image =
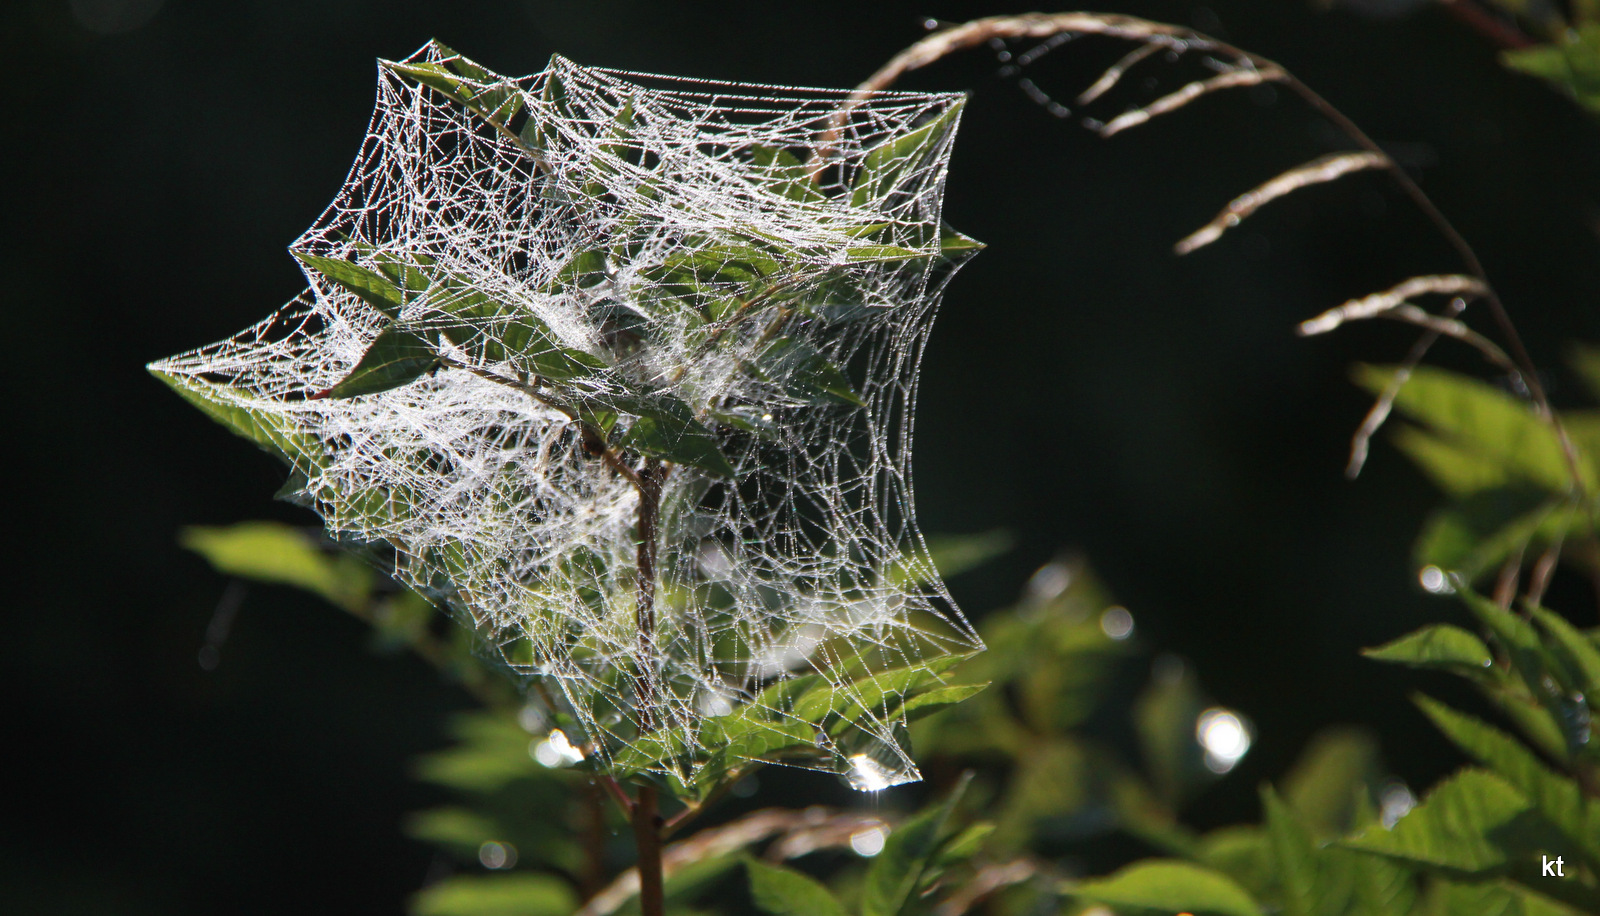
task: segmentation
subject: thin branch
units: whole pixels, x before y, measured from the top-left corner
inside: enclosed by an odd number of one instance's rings
[[[1466,324],[1456,319],[1434,315],[1408,302],[1383,313],[1380,317],[1400,320],[1435,332],[1441,335],[1455,339],[1476,349],[1490,362],[1499,368],[1511,372],[1515,372],[1515,367],[1503,350],[1488,339],[1469,328]]]
[[[1031,858],[1019,858],[1007,862],[986,865],[978,869],[975,875],[963,884],[949,897],[942,901],[933,910],[934,916],[963,916],[984,898],[1003,888],[1027,882],[1043,872],[1045,868],[1039,861]]]
[[[1370,318],[1399,307],[1415,296],[1429,294],[1487,296],[1488,288],[1482,281],[1474,277],[1461,275],[1428,275],[1410,278],[1390,289],[1352,300],[1301,323],[1297,331],[1302,337],[1328,333],[1348,321]]]
[[[1331,154],[1286,171],[1233,200],[1207,224],[1176,244],[1173,248],[1178,255],[1186,255],[1220,238],[1226,230],[1235,227],[1266,204],[1304,187],[1333,181],[1347,174],[1375,168],[1389,168],[1391,164],[1387,155],[1363,151]]]
[[[778,836],[780,844],[786,838],[806,832],[824,831],[841,839],[837,846],[848,842],[849,837],[862,830],[882,825],[882,819],[864,813],[844,812],[818,806],[798,811],[785,809],[764,809],[724,825],[700,831],[688,839],[666,846],[662,856],[663,874],[669,877],[685,866],[723,856]],[[609,916],[622,908],[639,893],[639,875],[637,869],[628,869],[586,903],[574,916]]]
[[[1076,98],[1077,105],[1088,105],[1116,86],[1127,71],[1163,47],[1161,43],[1149,42],[1138,46],[1105,71],[1095,82]]]
[[[1359,475],[1370,452],[1370,441],[1387,418],[1400,391],[1431,348],[1441,335],[1438,330],[1428,330],[1413,346],[1378,399],[1370,409],[1352,438],[1350,454],[1345,471],[1347,478],[1353,479]],[[1452,300],[1448,308],[1451,316],[1459,314],[1468,305],[1465,299],[1457,298]]]
[[[1176,111],[1204,95],[1225,89],[1253,86],[1269,82],[1285,82],[1289,75],[1277,65],[1268,64],[1261,67],[1249,66],[1228,71],[1206,79],[1192,82],[1146,106],[1125,112],[1096,129],[1101,137],[1108,138],[1123,131],[1143,124],[1155,117]]]
[[[952,53],[997,39],[1046,38],[1065,32],[1101,35],[1146,44],[1157,44],[1178,51],[1211,51],[1249,69],[1236,72],[1271,72],[1275,80],[1302,99],[1370,154],[1385,155],[1380,147],[1347,116],[1298,79],[1273,62],[1192,30],[1130,17],[1084,13],[1063,13],[994,17],[975,20],[930,35],[904,49],[859,86],[822,132],[811,164],[814,181],[827,161],[851,111],[865,100],[894,83],[901,75],[928,65]],[[1448,242],[1481,285],[1486,303],[1517,369],[1515,377],[1524,386],[1539,415],[1552,427],[1561,445],[1574,490],[1585,492],[1576,449],[1538,378],[1537,370],[1475,251],[1414,180],[1390,159],[1387,172]],[[1465,0],[1455,0],[1447,5],[1460,16]]]

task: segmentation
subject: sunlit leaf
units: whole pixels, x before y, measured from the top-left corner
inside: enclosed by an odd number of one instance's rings
[[[752,859],[746,859],[744,863],[749,879],[752,898],[758,908],[773,916],[845,916],[844,908],[826,887],[811,877],[789,868],[768,864]]]
[[[1157,860],[1132,864],[1103,879],[1083,882],[1068,888],[1073,895],[1083,900],[1113,907],[1120,916],[1171,916],[1175,913],[1187,912],[1197,916],[1263,916],[1263,911],[1250,895],[1231,880],[1212,870],[1184,862]]]
[[[347,554],[333,555],[318,549],[303,531],[277,522],[246,522],[226,527],[186,527],[180,534],[181,545],[200,554],[221,573],[257,581],[289,585],[309,591],[346,610],[357,611],[365,607],[371,592],[374,577],[371,568],[355,557]]]
[[[378,335],[349,374],[322,395],[331,398],[347,398],[383,392],[409,384],[438,367],[439,357],[437,345],[407,326],[396,323],[391,325]]]
[[[412,916],[568,916],[579,902],[566,882],[552,875],[527,873],[513,873],[502,875],[454,875],[431,885],[410,899],[409,909]]]
[[[1443,670],[1475,678],[1492,664],[1492,657],[1487,646],[1474,634],[1462,628],[1447,624],[1435,624],[1423,627],[1382,646],[1363,650],[1363,655],[1381,661],[1401,663],[1416,668]]]

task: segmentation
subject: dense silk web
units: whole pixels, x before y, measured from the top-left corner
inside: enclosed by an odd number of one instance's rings
[[[493,76],[435,44],[406,61],[382,66],[375,112],[362,151],[336,200],[291,249],[306,263],[310,288],[267,320],[231,339],[151,365],[192,402],[292,463],[286,495],[319,511],[334,536],[385,556],[398,579],[447,606],[514,670],[542,680],[563,739],[605,768],[651,770],[689,784],[710,759],[697,749],[730,740],[732,720],[757,721],[772,740],[744,734],[730,754],[846,773],[857,787],[878,788],[918,777],[903,742],[910,696],[980,641],[950,601],[916,528],[909,467],[917,367],[941,290],[972,243],[940,227],[941,194],[960,96],[881,92],[861,99],[844,92],[704,82],[584,68],[557,57],[542,74],[514,80]],[[645,459],[622,434],[647,425],[641,390],[686,404],[734,473],[664,453],[655,632],[642,640],[637,618],[638,489],[586,439],[572,403],[606,404],[608,412],[582,415],[618,433],[616,452],[637,468]],[[426,335],[451,303],[476,294],[501,309],[474,326],[471,342],[440,336],[432,372],[392,389],[348,397],[316,397],[352,374],[383,329],[395,321]],[[317,268],[317,257],[426,276],[395,316]],[[509,331],[519,315],[535,318],[558,350],[598,366],[566,388],[540,386],[549,370],[520,357]],[[638,672],[651,672],[655,687],[641,696]]]

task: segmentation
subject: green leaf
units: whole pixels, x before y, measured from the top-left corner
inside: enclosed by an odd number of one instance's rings
[[[930,806],[896,827],[887,839],[881,852],[874,858],[866,876],[861,907],[862,916],[896,916],[903,912],[923,878],[932,857],[939,848],[946,824],[970,781],[969,773],[957,785],[942,803]]]
[[[800,202],[814,202],[826,199],[810,179],[808,167],[786,149],[757,145],[751,148],[751,163],[760,171],[765,173],[766,180],[772,190],[779,195]]]
[[[1526,685],[1532,696],[1546,703],[1557,698],[1549,685],[1549,677],[1560,678],[1563,673],[1544,645],[1537,631],[1530,622],[1487,599],[1470,591],[1462,591],[1461,596],[1473,613],[1495,638],[1510,658],[1513,669]],[[1559,684],[1569,692],[1575,688],[1570,684]]]
[[[1362,655],[1376,660],[1402,664],[1416,668],[1448,671],[1470,677],[1478,677],[1493,664],[1489,648],[1476,635],[1462,628],[1446,624],[1428,625],[1379,647],[1362,650]]]
[[[774,916],[847,916],[844,908],[826,887],[811,877],[792,869],[763,863],[753,859],[746,859],[744,863],[749,879],[752,898],[758,908]]]
[[[378,335],[349,374],[334,386],[315,397],[346,398],[383,392],[407,385],[438,367],[439,357],[436,345],[407,326],[392,324]]]
[[[897,190],[907,176],[913,174],[935,155],[954,130],[964,106],[964,100],[953,105],[946,111],[919,129],[891,139],[867,152],[854,182],[851,195],[851,205],[858,207],[884,200]]]
[[[475,858],[482,844],[495,839],[498,833],[498,826],[487,817],[460,806],[446,806],[413,813],[406,818],[405,832],[410,838],[440,846],[463,859]]]
[[[1600,345],[1580,343],[1573,343],[1568,352],[1568,362],[1582,380],[1592,398],[1600,399]]]
[[[762,352],[753,368],[763,377],[783,387],[789,395],[810,402],[828,401],[855,406],[864,406],[864,402],[842,370],[806,340],[796,338],[782,337],[774,341]]]
[[[1462,884],[1444,881],[1434,881],[1427,902],[1421,911],[1433,916],[1582,916],[1579,911],[1551,901],[1516,886],[1492,883]]]
[[[946,223],[941,223],[940,238],[941,253],[948,257],[961,255],[986,248],[986,244],[961,233]]]
[[[226,527],[185,527],[178,540],[182,546],[201,555],[221,573],[257,581],[290,585],[319,595],[338,607],[354,612],[364,609],[372,592],[373,574],[368,566],[351,555],[331,555],[317,549],[302,531],[277,522],[245,522]]]
[[[966,861],[979,853],[988,839],[997,829],[996,824],[985,821],[973,824],[952,837],[941,846],[934,862],[935,867],[944,868]]]
[[[1593,112],[1600,112],[1600,24],[1587,23],[1574,29],[1566,29],[1554,43],[1531,48],[1502,52],[1501,59],[1510,68],[1542,78],[1561,88]]]
[[[512,873],[503,875],[454,875],[430,886],[412,897],[408,906],[412,916],[568,916],[580,903],[565,881],[551,875],[528,873]]]
[[[1343,835],[1358,826],[1355,800],[1365,795],[1381,776],[1377,741],[1364,728],[1330,727],[1316,733],[1282,782],[1284,802],[1312,837],[1320,840]]]
[[[1344,901],[1333,897],[1327,876],[1322,873],[1311,835],[1270,787],[1264,787],[1261,792],[1268,839],[1267,848],[1282,896],[1284,916],[1318,916],[1342,911]]]
[[[834,716],[841,725],[853,722],[872,711],[884,712],[892,706],[908,702],[916,696],[933,688],[947,686],[941,675],[970,656],[964,655],[951,655],[933,659],[921,664],[892,669],[860,679],[840,687],[826,685],[815,688],[795,702],[793,714],[804,721],[820,724]]]
[[[1513,558],[1537,554],[1546,545],[1560,542],[1592,528],[1589,518],[1566,496],[1551,497],[1524,486],[1499,487],[1474,494],[1432,515],[1415,545],[1415,563],[1420,567],[1431,565],[1456,573],[1469,583],[1483,579]]]
[[[469,793],[494,792],[517,780],[554,778],[554,772],[537,764],[529,754],[530,736],[509,717],[487,713],[459,715],[452,723],[452,732],[458,742],[443,750],[426,755],[416,760],[415,773],[419,779]]]
[[[1466,768],[1439,784],[1389,831],[1377,825],[1342,843],[1349,848],[1461,876],[1488,877],[1505,873],[1515,856],[1526,859],[1536,849],[1552,850],[1560,845],[1559,836],[1534,812],[1531,804],[1523,795],[1497,775],[1481,769]]]
[[[239,391],[228,386],[185,375],[180,375],[148,366],[147,371],[170,387],[184,399],[235,434],[252,442],[264,450],[289,464],[293,468],[308,470],[322,467],[324,459],[320,445],[311,437],[300,431],[291,419],[273,411],[253,408]]]
[[[664,392],[645,395],[596,395],[579,398],[579,416],[607,411],[627,413],[637,417],[616,444],[676,463],[695,467],[721,477],[732,478],[738,473],[722,452],[716,435],[696,419],[690,407],[680,399]]]
[[[390,280],[381,274],[351,262],[296,252],[290,252],[302,263],[343,287],[377,309],[391,319],[397,319],[404,302],[403,294]]]
[[[852,262],[886,262],[911,260],[928,257],[927,253],[898,246],[888,245],[868,245],[866,246],[856,246],[846,249],[846,259]]]
[[[1434,367],[1419,366],[1395,399],[1395,408],[1426,425],[1460,449],[1499,466],[1510,477],[1522,479],[1554,493],[1566,493],[1571,487],[1570,475],[1560,442],[1549,425],[1527,404],[1477,379]],[[1396,369],[1362,366],[1355,372],[1357,383],[1375,393],[1383,391],[1394,376]],[[1593,468],[1580,461],[1585,489],[1593,493],[1597,485]]]
[[[899,710],[910,720],[914,720],[962,702],[980,693],[990,686],[988,682],[974,684],[957,685],[930,690],[916,695],[902,704]]]
[[[1127,866],[1107,878],[1084,882],[1068,887],[1069,892],[1080,899],[1114,908],[1120,916],[1169,916],[1182,911],[1198,916],[1263,916],[1263,911],[1250,895],[1228,878],[1210,869],[1178,861],[1152,860]]]
[[[1517,740],[1485,722],[1421,695],[1413,699],[1421,709],[1446,736],[1466,753],[1504,779],[1536,807],[1541,815],[1564,833],[1569,841],[1583,850],[1591,863],[1600,868],[1600,801],[1585,798],[1575,781],[1554,772]]]
[[[412,78],[468,108],[472,113],[505,127],[522,107],[521,92],[516,86],[465,58],[435,40],[434,45],[444,59],[438,64],[427,62],[383,62],[384,66],[392,71]]]
[[[1196,740],[1196,723],[1206,705],[1190,665],[1179,663],[1170,669],[1176,676],[1155,676],[1136,700],[1133,711],[1133,724],[1139,739],[1145,767],[1158,794],[1169,805],[1175,807],[1197,787],[1216,777],[1204,764],[1204,750]]]
[[[1543,641],[1550,653],[1560,663],[1566,674],[1565,678],[1576,691],[1588,697],[1600,698],[1600,647],[1597,647],[1560,615],[1541,607],[1529,607],[1529,612],[1546,637]]]

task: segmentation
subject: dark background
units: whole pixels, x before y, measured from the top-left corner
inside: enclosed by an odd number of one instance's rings
[[[228,583],[174,544],[178,527],[268,517],[309,525],[311,516],[270,500],[282,474],[270,459],[208,421],[143,373],[143,362],[225,337],[259,319],[303,286],[285,247],[333,196],[359,146],[370,109],[376,56],[403,57],[433,35],[502,73],[535,72],[554,50],[585,64],[704,77],[827,86],[851,86],[920,34],[924,15],[957,21],[1023,7],[921,0],[911,3],[460,2],[36,0],[6,11],[4,318],[12,581],[0,658],[9,780],[0,805],[0,908],[17,913],[393,913],[422,882],[431,852],[399,835],[401,815],[436,798],[406,775],[411,756],[442,744],[444,717],[467,700],[415,659],[373,655],[359,623],[285,589],[249,588],[215,671],[202,671],[196,655]],[[1415,680],[1360,660],[1355,651],[1455,610],[1417,589],[1408,545],[1436,497],[1394,451],[1381,444],[1361,481],[1342,478],[1347,441],[1367,402],[1346,379],[1351,362],[1399,360],[1413,336],[1392,325],[1303,342],[1292,333],[1298,319],[1418,272],[1459,269],[1443,244],[1377,176],[1355,177],[1272,206],[1215,247],[1181,260],[1169,248],[1237,193],[1335,143],[1322,121],[1288,98],[1234,91],[1107,142],[1045,114],[981,50],[918,75],[907,87],[973,90],[948,184],[947,219],[990,245],[951,285],[924,366],[916,467],[921,525],[934,534],[1009,528],[1019,545],[1008,557],[951,583],[970,616],[1011,601],[1033,569],[1063,549],[1085,553],[1135,614],[1146,644],[1190,658],[1215,698],[1254,717],[1258,744],[1238,771],[1190,812],[1201,826],[1255,817],[1254,784],[1279,774],[1318,727],[1362,722],[1377,730],[1392,769],[1421,788],[1456,762],[1401,698]],[[1492,46],[1438,10],[1382,21],[1284,0],[1128,1],[1100,8],[1194,25],[1282,62],[1388,145],[1478,248],[1561,401],[1580,400],[1559,365],[1565,341],[1600,339],[1600,130],[1569,101],[1497,66]],[[1032,76],[1070,97],[1116,54],[1089,43],[1061,48]],[[1580,623],[1594,625],[1592,606],[1567,589]]]

